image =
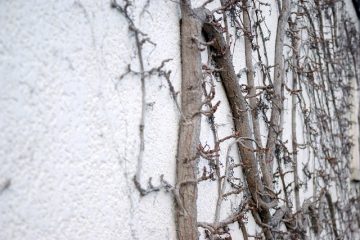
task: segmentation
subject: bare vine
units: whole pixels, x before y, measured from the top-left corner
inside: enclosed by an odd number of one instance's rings
[[[127,20],[130,31],[134,34],[140,69],[136,72],[129,66],[123,77],[130,74],[139,75],[142,93],[142,110],[139,133],[140,142],[137,172],[133,180],[141,196],[162,189],[173,192],[176,205],[177,239],[199,239],[199,229],[207,239],[231,239],[230,225],[237,223],[244,239],[307,239],[312,236],[326,238],[332,236],[336,239],[353,239],[353,222],[360,224],[359,214],[354,214],[354,202],[359,199],[359,193],[347,189],[352,143],[350,129],[352,122],[348,113],[352,108],[351,97],[354,91],[352,81],[356,80],[359,87],[358,72],[359,50],[353,47],[359,40],[359,34],[351,20],[347,17],[343,2],[339,0],[277,1],[277,8],[260,0],[235,0],[221,1],[220,7],[213,9],[207,8],[212,1],[205,1],[200,8],[194,9],[190,0],[181,0],[179,4],[181,11],[181,48],[182,70],[181,105],[177,103],[177,94],[170,80],[170,71],[163,70],[167,60],[151,70],[144,70],[142,51],[143,44],[154,44],[145,34],[136,27],[128,12],[132,2],[128,0],[121,6],[114,1],[113,5]],[[156,74],[166,79],[173,99],[181,114],[176,165],[176,183],[173,187],[160,176],[160,186],[153,186],[149,178],[147,189],[141,186],[140,179],[144,148],[146,91],[145,78]],[[203,181],[216,181],[217,195],[213,221],[197,222],[197,189]],[[224,89],[231,113],[234,127],[233,133],[227,136],[220,136],[216,119],[217,110],[222,107],[221,101],[216,100],[215,86],[219,81]],[[274,12],[279,11],[274,47],[274,59],[269,59],[270,29],[266,22],[265,11]],[[236,74],[234,66],[234,51],[238,51],[236,44],[239,39],[244,39],[245,69]],[[206,118],[212,132],[212,144],[200,143],[200,117]],[[225,219],[221,219],[224,202],[229,196],[242,200]],[[253,235],[246,230],[247,216],[250,212],[261,231]],[[289,110],[284,103],[290,98],[291,121],[289,129],[285,129],[284,113]],[[209,164],[196,174],[198,159],[206,160]],[[230,149],[236,145],[241,159],[235,160],[230,154]],[[305,199],[301,192],[310,186],[314,189],[312,196]],[[201,63],[201,50],[208,54],[207,64]],[[223,163],[221,151],[226,141],[227,147]],[[238,178],[234,172],[243,172],[244,179]],[[242,77],[242,72],[246,73],[246,82]]]

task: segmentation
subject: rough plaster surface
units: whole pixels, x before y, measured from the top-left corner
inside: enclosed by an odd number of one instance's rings
[[[110,1],[56,1],[40,0],[35,2],[2,0],[0,7],[0,186],[10,179],[11,185],[0,193],[0,239],[6,240],[27,239],[31,240],[54,239],[175,239],[175,228],[171,195],[163,192],[152,194],[140,199],[131,179],[135,173],[139,144],[138,130],[139,126],[141,101],[140,78],[129,75],[119,81],[119,76],[124,72],[129,62],[135,70],[138,66],[133,36],[128,30],[125,19],[110,7]],[[166,81],[158,77],[150,77],[146,82],[148,107],[145,122],[145,151],[141,182],[145,185],[148,178],[152,177],[155,184],[159,182],[159,176],[163,173],[166,180],[173,184],[175,176],[175,160],[179,114],[170,96]],[[144,51],[146,70],[158,66],[163,59],[173,58],[165,67],[172,70],[171,80],[176,90],[180,89],[179,30],[179,9],[175,1],[151,1],[149,8],[136,22],[158,46],[146,45]],[[216,190],[213,183],[201,183],[199,188],[198,211],[200,221],[212,221],[216,200]],[[216,115],[220,136],[231,134],[232,123],[224,93],[219,83],[216,97],[223,102]],[[237,40],[234,58],[237,72],[244,68],[243,39]],[[210,130],[204,118],[202,125],[201,141],[211,143]],[[275,5],[267,17],[272,33],[276,28],[277,14]],[[226,217],[232,204],[237,203],[235,198],[224,203],[221,217]],[[274,33],[269,42],[269,59],[273,61]],[[248,232],[253,235],[256,230],[254,222],[249,215]],[[146,1],[135,1],[137,5],[135,16],[139,15]],[[285,108],[290,115],[290,100]],[[242,239],[240,232],[232,239]],[[227,145],[223,145],[222,153],[226,153]],[[231,155],[236,158],[237,154],[234,148]],[[199,168],[205,164],[200,161]]]
[[[164,193],[155,194],[140,200],[131,180],[135,171],[139,140],[138,133],[141,100],[140,79],[131,76],[118,80],[128,64],[135,56],[132,39],[123,17],[110,7],[110,1],[42,1],[34,2],[28,1],[0,1],[0,8],[0,97],[0,162],[0,181],[11,180],[11,186],[0,194],[0,239],[6,240],[15,239],[146,239],[174,239],[175,233],[172,212],[172,202],[170,196]],[[166,87],[160,88],[166,81],[157,78],[147,80],[148,90],[147,102],[155,102],[152,108],[148,108],[146,119],[146,147],[143,178],[153,177],[156,184],[161,173],[172,183],[174,178],[178,115]],[[176,57],[179,51],[178,10],[176,4],[169,1],[151,3],[149,11],[153,20],[140,23],[158,46],[146,49],[147,62],[157,65],[164,59]],[[179,59],[175,58],[168,66],[172,69],[175,88],[179,89]]]

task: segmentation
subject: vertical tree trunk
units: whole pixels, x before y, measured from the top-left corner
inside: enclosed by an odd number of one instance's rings
[[[201,31],[200,26],[192,14],[190,1],[183,0],[181,3],[181,13],[182,17],[181,26],[181,49],[182,71],[181,100],[181,105],[182,117],[180,121],[176,172],[177,206],[176,216],[177,226],[177,236],[179,240],[194,240],[198,239],[197,221],[197,208],[196,204],[197,198],[196,165],[198,156],[197,147],[199,145],[200,125],[201,115],[200,115],[202,92],[201,85],[202,81],[201,62],[201,56],[197,44],[194,40],[194,37],[200,37]]]

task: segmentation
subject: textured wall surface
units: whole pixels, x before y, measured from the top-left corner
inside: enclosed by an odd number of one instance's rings
[[[133,185],[132,178],[135,173],[139,146],[139,129],[141,102],[140,78],[129,74],[119,81],[119,76],[126,71],[127,64],[131,63],[134,70],[138,69],[134,42],[123,17],[110,7],[110,0],[95,1],[87,0],[70,1],[41,0],[35,1],[1,0],[0,8],[0,185],[10,181],[10,186],[0,193],[0,240],[97,239],[145,239],[150,240],[175,239],[175,228],[172,197],[163,191],[141,198]],[[145,151],[141,181],[144,186],[150,176],[157,185],[161,174],[169,183],[174,184],[179,114],[169,92],[165,79],[156,76],[146,79],[147,103],[145,125]],[[147,11],[140,13],[146,1],[137,1],[137,25],[147,33],[156,46],[148,45],[144,48],[145,69],[159,66],[162,60],[172,58],[165,68],[172,71],[171,80],[176,90],[180,90],[179,7],[175,0],[152,1]],[[205,183],[199,187],[199,221],[212,221],[216,199],[206,197],[217,192],[212,185]],[[221,137],[230,134],[232,130],[232,121],[221,85],[217,85],[217,98],[223,101],[216,115]],[[242,56],[243,39],[239,39],[234,58],[237,72],[246,65]],[[276,32],[277,13],[275,9],[267,18],[271,31]],[[201,139],[204,143],[211,137],[209,128],[204,119]],[[269,42],[269,59],[273,59],[274,33]],[[248,231],[254,234],[256,227],[249,215]],[[239,234],[232,239],[242,239]],[[225,144],[222,153],[228,149]],[[287,111],[291,107],[287,101]],[[235,202],[227,201],[228,206]],[[237,154],[233,148],[233,156]]]
[[[119,77],[125,70],[128,63],[135,55],[134,47],[123,17],[110,8],[110,1],[0,1],[0,8],[0,133],[0,181],[11,180],[11,186],[0,194],[0,240],[27,239],[146,239],[174,239],[175,234],[172,212],[172,202],[169,194],[162,193],[151,195],[145,201],[139,198],[131,180],[135,170],[138,151],[138,128],[140,112],[140,80],[136,77],[127,77],[120,81]],[[146,148],[143,178],[154,177],[155,183],[162,173],[170,182],[174,182],[176,144],[178,124],[176,110],[167,90],[161,87],[165,81],[154,78],[147,81],[148,91],[147,101],[156,103],[147,109],[146,130]],[[169,65],[173,72],[174,85],[178,89],[180,68],[178,55],[179,49],[178,6],[170,1],[154,1],[150,7],[153,20],[140,23],[158,45],[150,48],[146,55],[146,62],[156,65],[166,58],[175,58]]]

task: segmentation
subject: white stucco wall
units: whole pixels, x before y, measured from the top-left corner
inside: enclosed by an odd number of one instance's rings
[[[170,194],[162,191],[140,198],[132,182],[136,169],[139,145],[139,129],[141,102],[140,78],[130,74],[119,81],[119,76],[124,73],[129,62],[135,70],[138,65],[134,42],[125,20],[118,12],[110,8],[110,0],[97,1],[83,0],[52,1],[44,0],[34,1],[2,0],[0,7],[0,185],[10,181],[10,186],[0,192],[0,240],[34,239],[145,239],[149,240],[176,239],[172,198]],[[150,176],[157,185],[161,174],[169,183],[174,184],[179,114],[171,98],[165,79],[154,76],[146,80],[147,98],[147,107],[145,123],[145,151],[141,182],[145,185]],[[157,45],[144,47],[144,58],[147,70],[157,66],[165,59],[172,58],[165,68],[172,71],[171,80],[176,90],[180,89],[179,7],[175,0],[152,1],[147,11],[137,20],[137,24]],[[215,182],[199,184],[198,215],[199,221],[212,221],[216,200]],[[220,136],[228,136],[232,130],[232,121],[221,83],[216,86],[217,98],[223,102],[216,115]],[[272,10],[267,13],[268,25],[272,33],[268,48],[269,60],[273,61],[277,14],[276,4],[272,2]],[[245,67],[243,55],[243,39],[239,39],[234,53],[236,72]],[[201,141],[211,143],[210,129],[203,118]],[[240,199],[228,199],[221,216],[226,218],[231,205]],[[255,235],[256,227],[249,213],[248,232]],[[139,16],[146,1],[136,1],[137,6],[135,16]],[[286,101],[286,112],[290,114],[291,98]],[[240,232],[232,239],[242,239]],[[221,153],[225,154],[227,149],[226,143]],[[237,153],[234,147],[232,154],[236,159]],[[307,193],[301,193],[301,199],[305,198]],[[204,162],[199,162],[199,169],[203,166]]]
[[[11,179],[11,186],[0,194],[0,239],[139,239],[175,239],[175,233],[172,212],[172,202],[169,194],[162,193],[151,195],[145,200],[140,199],[131,181],[135,170],[138,151],[138,128],[140,112],[140,83],[138,77],[127,77],[118,83],[118,78],[135,53],[134,47],[123,17],[110,7],[110,1],[27,1],[0,1],[0,92],[0,132],[0,177],[1,181]],[[173,183],[178,120],[175,108],[166,89],[158,87],[165,81],[157,78],[148,80],[148,102],[156,102],[146,113],[146,149],[143,175],[144,179],[153,175],[155,183],[161,173]],[[140,22],[158,45],[145,54],[148,62],[158,63],[165,58],[175,58],[170,64],[174,85],[178,90],[180,69],[178,54],[179,50],[178,9],[176,4],[170,1],[151,3],[150,9],[153,20]]]

